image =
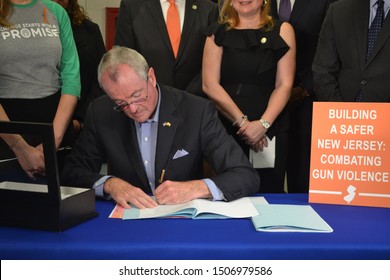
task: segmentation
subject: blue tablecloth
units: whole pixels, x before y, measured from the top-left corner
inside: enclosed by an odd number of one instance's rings
[[[113,202],[97,201],[96,208],[99,213],[98,217],[60,233],[4,227],[0,227],[0,256],[1,260],[10,259],[167,259],[268,259],[383,259],[390,259],[390,208],[381,208],[316,204],[310,204],[335,231],[331,233],[276,233],[256,232],[251,221],[246,219],[210,220],[169,219],[131,220],[109,219],[109,215],[114,206]],[[264,196],[269,203],[288,204],[307,204],[308,196],[304,194],[270,194]]]

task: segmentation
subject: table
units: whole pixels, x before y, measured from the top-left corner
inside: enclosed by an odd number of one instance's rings
[[[331,233],[278,233],[256,232],[250,219],[206,220],[171,219],[129,220],[111,219],[107,218],[114,206],[113,202],[105,201],[97,201],[96,206],[99,216],[84,223],[60,233],[4,227],[0,227],[0,259],[55,259],[59,260],[76,259],[138,259],[142,260],[159,259],[171,260],[178,259],[196,260],[213,259],[225,260],[284,259],[306,260],[339,259],[357,260],[362,259],[390,259],[390,208],[384,208],[315,204],[310,204],[335,231]],[[264,194],[269,203],[282,204],[308,204],[308,194]]]

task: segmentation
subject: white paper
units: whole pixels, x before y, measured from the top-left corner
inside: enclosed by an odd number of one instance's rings
[[[249,159],[252,164],[254,168],[274,168],[275,164],[275,155],[276,137],[274,137],[272,141],[267,137],[268,145],[268,147],[264,147],[263,151],[256,152],[250,148]]]
[[[254,205],[249,197],[245,197],[230,202],[218,201],[213,201],[205,199],[197,199],[183,204],[171,205],[159,205],[155,208],[137,209],[135,206],[129,209],[125,209],[123,215],[122,219],[139,219],[152,218],[176,216],[191,218],[211,218],[215,219],[222,218],[247,218],[255,216],[259,214]]]

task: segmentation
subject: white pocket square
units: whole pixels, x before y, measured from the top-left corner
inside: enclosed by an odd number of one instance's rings
[[[180,158],[189,154],[186,150],[182,149],[179,150],[178,149],[173,157],[173,159],[177,159]]]

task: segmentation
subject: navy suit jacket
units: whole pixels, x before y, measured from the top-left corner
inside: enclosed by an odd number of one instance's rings
[[[384,22],[370,57],[366,60],[368,30],[369,22],[369,0],[343,0],[335,3],[330,6],[321,31],[317,51],[313,65],[314,81],[314,86],[317,96],[320,101],[342,101],[353,102],[358,94],[362,91],[363,101],[370,102],[390,102],[390,96],[390,45],[390,20],[388,14]]]
[[[136,50],[143,55],[151,67],[153,67],[160,83],[182,89],[194,94],[202,95],[201,72],[202,61],[204,45],[206,37],[204,33],[205,28],[212,23],[217,21],[218,15],[218,9],[215,3],[208,0],[186,0],[185,15],[180,43],[177,58],[175,59],[169,38],[161,7],[160,0],[122,0],[120,6],[116,30],[115,41],[115,45],[125,46]]]
[[[156,188],[159,184],[158,180],[162,169],[166,169],[165,180],[184,181],[203,178],[203,160],[207,159],[214,169],[216,175],[212,179],[222,192],[227,200],[232,200],[258,192],[260,183],[257,173],[252,167],[242,150],[221,124],[213,104],[207,100],[167,86],[160,86],[161,98],[155,162]],[[62,184],[83,187],[92,187],[103,175],[99,174],[102,162],[106,159],[109,164],[109,174],[123,179],[149,193],[151,193],[138,144],[134,121],[121,112],[117,112],[112,109],[114,104],[106,95],[94,100],[89,108],[84,128],[64,166],[62,180]],[[187,150],[188,155],[173,160],[176,152],[181,149]],[[169,126],[163,124],[169,122]]]
[[[294,83],[294,86],[303,86],[311,96],[313,91],[313,84],[312,65],[317,46],[319,33],[328,8],[331,2],[336,0],[295,0],[295,2],[291,14],[289,22],[294,28],[297,46],[296,59],[296,75]],[[271,12],[272,16],[278,19],[279,18],[277,8],[276,0],[271,0]]]

